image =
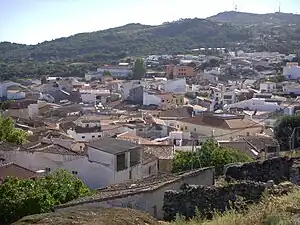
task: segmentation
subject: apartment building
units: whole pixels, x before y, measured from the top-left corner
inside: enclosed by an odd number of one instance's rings
[[[167,76],[168,77],[172,77],[172,75],[174,79],[179,78],[194,77],[198,74],[197,73],[194,69],[194,67],[186,65],[167,65],[165,68],[165,72]]]

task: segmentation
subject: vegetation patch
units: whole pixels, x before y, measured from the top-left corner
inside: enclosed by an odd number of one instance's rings
[[[269,194],[264,197],[260,203],[252,205],[246,211],[242,212],[237,212],[237,210],[230,210],[222,214],[216,212],[212,220],[203,220],[199,213],[193,220],[186,221],[184,217],[178,216],[176,221],[170,224],[175,225],[295,225],[300,224],[300,190],[296,188],[296,190],[286,195],[280,197]]]

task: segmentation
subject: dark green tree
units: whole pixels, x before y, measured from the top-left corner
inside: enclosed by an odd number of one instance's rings
[[[46,76],[42,76],[41,79],[41,84],[45,84],[49,81],[47,81],[47,77]]]
[[[192,152],[177,152],[173,160],[173,172],[176,173],[193,169],[214,166],[216,169],[216,171],[219,175],[223,171],[223,167],[227,164],[237,162],[248,162],[252,160],[250,157],[245,154],[234,149],[229,148],[225,148],[218,145],[216,141],[211,139],[206,141],[201,147],[196,149],[196,151]]]
[[[146,69],[145,64],[143,59],[139,58],[135,60],[133,68],[132,76],[133,80],[139,80],[145,75],[146,71]]]
[[[295,128],[300,126],[300,115],[287,115],[282,117],[281,117],[276,121],[274,129],[274,135],[275,137],[278,141],[280,145],[280,149],[283,150],[288,150],[290,149],[290,145],[293,140],[293,145],[295,148],[300,146],[299,138],[298,138],[300,134],[300,130],[296,128],[292,139],[292,135],[294,128]]]
[[[103,76],[112,76],[111,72],[106,70],[105,70],[103,74]]]

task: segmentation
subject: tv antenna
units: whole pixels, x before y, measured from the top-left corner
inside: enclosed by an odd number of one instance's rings
[[[237,11],[237,5],[234,1],[233,4],[233,11]]]
[[[280,14],[281,12],[281,2],[279,2],[278,11]]]

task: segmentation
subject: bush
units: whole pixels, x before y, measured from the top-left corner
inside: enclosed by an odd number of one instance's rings
[[[92,193],[80,180],[64,170],[59,169],[53,173],[43,178],[35,180],[27,179],[29,180],[21,180],[14,178],[6,178],[0,187],[0,221],[6,223],[11,223],[25,216],[33,214],[44,213],[53,211],[56,204],[64,203],[85,195]]]
[[[185,171],[192,169],[199,168],[214,166],[216,168],[216,172],[219,173],[223,171],[223,167],[227,164],[238,162],[248,162],[252,160],[250,157],[245,154],[234,149],[221,147],[213,140],[208,140],[203,144],[201,148],[199,148],[194,152],[177,152],[173,160],[173,172],[175,173]]]

